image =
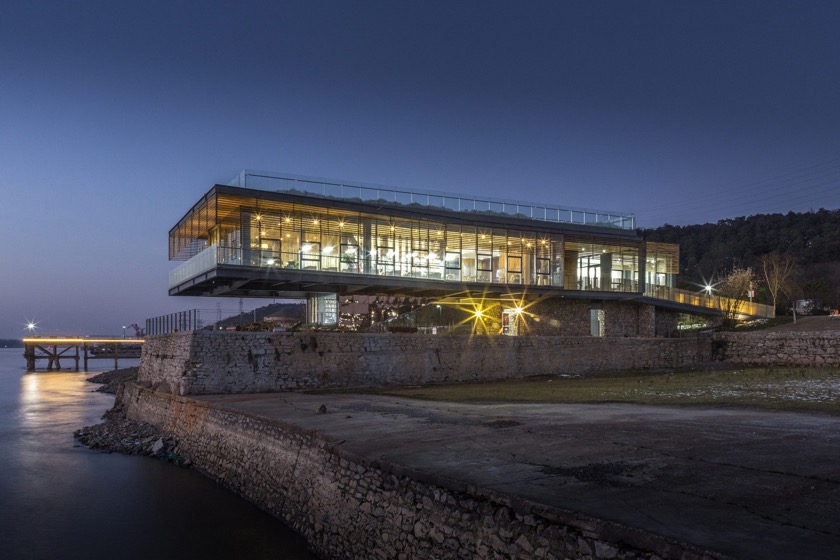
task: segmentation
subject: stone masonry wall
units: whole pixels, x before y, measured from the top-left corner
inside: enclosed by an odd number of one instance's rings
[[[545,337],[535,336],[521,337],[452,335],[327,333],[257,333],[197,331],[151,336],[144,344],[138,380],[155,385],[158,389],[176,394],[247,393],[319,388],[499,380],[541,375],[576,374],[592,371],[697,367],[708,361],[711,354],[711,337],[677,339],[649,338]]]
[[[487,489],[477,488],[386,463],[372,463],[351,454],[318,433],[219,408],[184,397],[154,391],[136,384],[127,384],[121,396],[129,417],[150,423],[176,436],[181,454],[193,462],[195,467],[284,521],[305,537],[319,554],[330,559],[556,559],[563,558],[596,559],[646,559],[679,558],[685,560],[711,559],[710,555],[642,531],[541,506]]]
[[[610,337],[653,337],[670,331],[670,329],[658,333],[660,315],[669,316],[669,312],[650,305],[639,304],[635,302],[607,301],[596,304],[583,300],[556,298],[549,298],[527,305],[526,312],[539,317],[539,321],[525,317],[526,328],[521,329],[524,334],[554,336],[591,336],[591,308],[596,307],[604,310],[605,336]],[[670,319],[664,320],[670,325]],[[673,321],[676,328],[675,315]]]
[[[715,359],[735,365],[766,367],[840,367],[840,332],[757,332],[755,333],[718,333],[714,334],[713,351]]]

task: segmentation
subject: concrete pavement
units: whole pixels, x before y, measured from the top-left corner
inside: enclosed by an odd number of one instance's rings
[[[278,393],[192,397],[214,405],[320,432],[353,454],[388,465],[424,472],[441,481],[452,480],[488,488],[549,506],[624,524],[738,558],[762,559],[835,558],[840,554],[840,418],[822,415],[713,408],[640,406],[621,404],[583,405],[545,404],[453,404],[374,396]],[[316,413],[320,405],[326,405],[326,414]]]

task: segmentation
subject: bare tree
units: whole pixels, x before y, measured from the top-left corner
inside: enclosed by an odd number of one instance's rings
[[[763,256],[760,259],[765,282],[772,299],[774,308],[776,307],[778,295],[780,291],[787,294],[790,290],[789,285],[792,276],[796,265],[795,258],[791,255],[783,255],[777,252],[774,252]]]
[[[748,297],[750,291],[756,282],[755,275],[752,268],[742,268],[736,267],[717,284],[717,289],[719,297],[719,306],[723,314],[724,324],[727,328],[732,328],[743,304]]]

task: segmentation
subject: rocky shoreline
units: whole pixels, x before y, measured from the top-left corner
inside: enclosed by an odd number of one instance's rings
[[[170,434],[163,433],[152,425],[127,418],[119,401],[119,394],[123,383],[136,379],[138,368],[133,367],[109,371],[91,377],[86,381],[103,384],[96,391],[118,395],[114,406],[103,415],[104,422],[91,426],[86,426],[74,432],[74,437],[84,446],[106,452],[116,452],[131,455],[139,455],[152,456],[187,468],[191,462],[183,460],[178,451],[177,440]]]

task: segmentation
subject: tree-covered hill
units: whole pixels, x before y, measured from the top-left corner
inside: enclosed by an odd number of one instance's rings
[[[676,243],[680,245],[680,285],[688,290],[719,277],[736,266],[753,268],[761,279],[760,257],[774,252],[793,256],[798,264],[795,279],[797,297],[820,299],[830,306],[840,306],[840,210],[821,210],[815,212],[759,215],[722,220],[714,224],[679,226],[667,225],[642,231],[647,240]]]

